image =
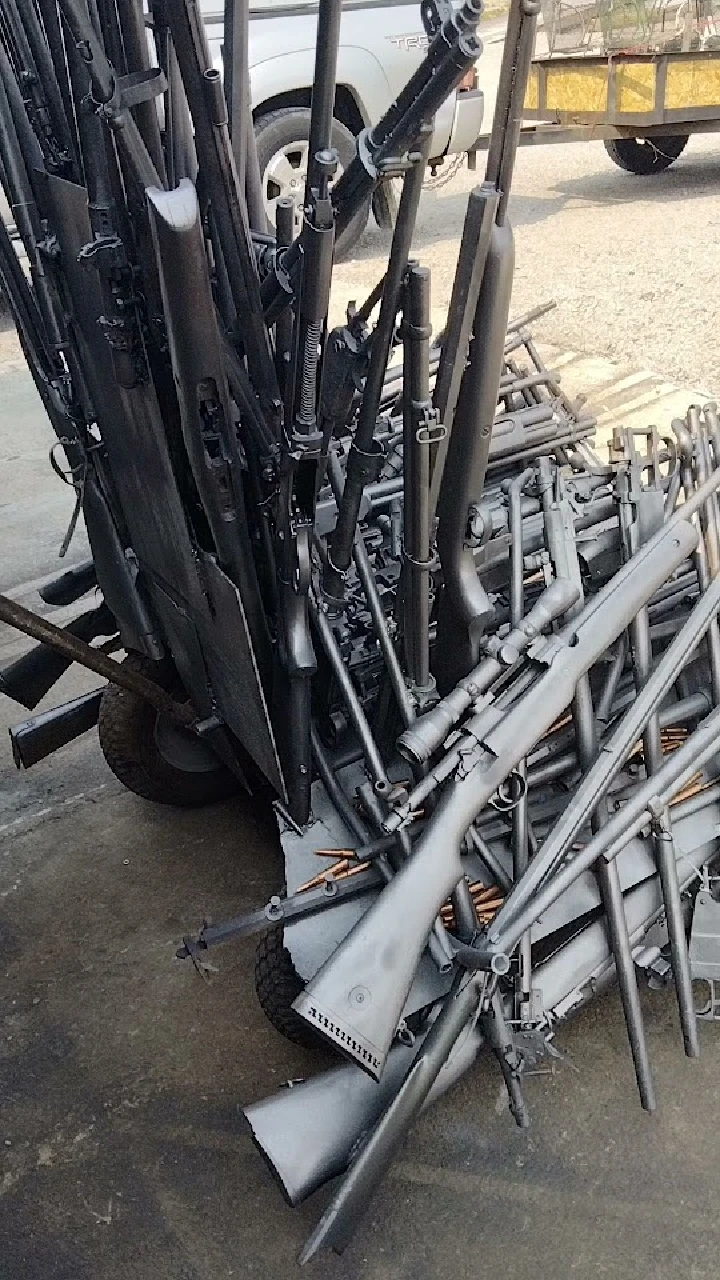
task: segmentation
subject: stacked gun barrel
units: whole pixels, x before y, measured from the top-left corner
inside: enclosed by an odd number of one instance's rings
[[[264,908],[186,939],[185,955],[259,931],[258,996],[277,1027],[292,1038],[323,1037],[346,1059],[330,1071],[246,1108],[254,1136],[293,1204],[343,1174],[302,1258],[345,1244],[414,1117],[468,1068],[484,1044],[496,1057],[515,1122],[528,1124],[522,1072],[551,1049],[555,1023],[616,979],[642,1106],[656,1106],[638,987],[644,974],[674,985],[684,1052],[699,1053],[693,980],[714,975],[712,875],[720,813],[720,423],[714,406],[694,407],[665,431],[616,429],[605,457],[592,451],[593,420],[568,400],[541,358],[528,326],[544,309],[509,322],[514,253],[508,202],[538,3],[512,0],[485,179],[470,192],[445,326],[432,335],[430,270],[413,256],[413,237],[436,111],[480,56],[481,0],[422,5],[428,53],[385,117],[359,135],[356,159],[341,173],[331,141],[341,0],[320,0],[302,227],[296,239],[293,205],[280,200],[269,232],[250,113],[246,7],[227,5],[224,79],[212,61],[196,0],[26,0],[0,0],[0,175],[15,226],[0,228],[0,281],[57,442],[51,457],[78,499],[63,554],[81,511],[93,558],[44,588],[45,603],[68,606],[99,590],[103,598],[63,629],[0,597],[0,618],[41,643],[0,674],[1,688],[32,711],[73,660],[145,703],[237,785],[273,796],[285,861],[285,889]],[[385,181],[402,184],[386,267],[374,290],[330,325],[335,240]],[[29,766],[113,711],[108,688],[27,720],[12,733],[17,762]],[[699,884],[704,912],[701,938],[693,925]]]

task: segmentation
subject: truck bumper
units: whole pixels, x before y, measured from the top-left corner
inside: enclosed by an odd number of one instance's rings
[[[462,91],[456,95],[454,118],[446,154],[454,155],[472,150],[477,139],[481,133],[484,113],[484,95],[481,89]]]

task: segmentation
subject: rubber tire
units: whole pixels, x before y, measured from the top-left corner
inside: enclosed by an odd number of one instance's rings
[[[113,773],[128,790],[147,800],[183,808],[197,808],[226,799],[238,791],[239,783],[232,773],[220,763],[215,771],[193,772],[179,769],[164,758],[156,745],[154,733],[157,714],[152,706],[141,697],[110,683],[103,692],[98,722],[99,741],[107,764]],[[168,664],[153,662],[139,654],[131,653],[124,659],[122,666],[131,669],[156,682],[174,695],[182,692],[175,670]]]
[[[604,144],[607,154],[616,165],[627,172],[641,176],[648,176],[665,170],[677,159],[684,149],[689,139],[689,135],[670,135],[646,140],[630,138],[607,140]]]
[[[258,1000],[265,1015],[275,1030],[287,1040],[305,1048],[317,1048],[321,1038],[292,1007],[292,1003],[305,987],[305,983],[296,971],[289,952],[284,945],[283,925],[273,925],[260,939],[256,951],[255,974],[255,987]]]
[[[260,117],[255,123],[255,131],[261,180],[265,169],[275,153],[290,143],[308,139],[310,127],[310,109],[293,107],[281,109]],[[336,242],[335,256],[339,261],[348,257],[364,232],[370,215],[371,197],[365,203]],[[342,166],[345,170],[356,155],[356,138],[338,119],[333,119],[332,130],[332,146],[337,152]]]

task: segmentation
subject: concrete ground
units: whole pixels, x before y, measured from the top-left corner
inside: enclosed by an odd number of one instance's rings
[[[216,951],[208,982],[173,956],[181,937],[207,916],[217,919],[263,902],[278,886],[279,864],[269,816],[241,798],[197,814],[155,807],[126,793],[105,767],[93,733],[23,776],[14,772],[4,728],[23,716],[18,706],[0,698],[0,1278],[9,1280],[216,1280],[228,1276],[276,1277],[294,1273],[297,1252],[325,1203],[325,1192],[296,1212],[287,1208],[242,1125],[241,1106],[329,1061],[285,1043],[266,1023],[253,996],[251,940]],[[556,1036],[566,1063],[526,1082],[533,1127],[521,1134],[510,1121],[496,1068],[484,1059],[416,1126],[346,1255],[319,1259],[309,1272],[326,1280],[434,1280],[441,1277],[529,1280],[552,1277],[714,1280],[720,1272],[720,1232],[716,1220],[720,1147],[713,1120],[720,1094],[720,1027],[701,1025],[701,1061],[684,1061],[671,993],[646,991],[643,996],[660,1106],[653,1118],[640,1111],[617,998],[610,993]],[[718,354],[709,339],[717,312],[712,238],[719,216],[716,144],[697,140],[670,173],[641,184],[613,168],[599,145],[527,151],[520,156],[515,207],[518,247],[515,311],[554,294],[562,305],[539,326],[573,392],[583,380],[605,426],[627,414],[673,414],[692,397],[720,391]],[[11,335],[0,336],[0,588],[38,608],[37,583],[52,572],[73,499],[46,466],[50,434]],[[433,269],[436,309],[447,297],[469,174],[423,200],[418,246]],[[371,230],[339,276],[336,298],[359,296],[377,277],[382,237]],[[69,673],[44,706],[92,686],[92,679]],[[6,631],[0,631],[0,664],[24,647]],[[686,338],[668,342],[675,319]],[[82,534],[67,559],[83,557]]]
[[[243,1127],[240,1107],[294,1078],[319,1070],[327,1059],[286,1044],[267,1024],[254,999],[250,940],[212,954],[217,970],[206,983],[173,953],[181,937],[207,914],[217,919],[265,900],[278,883],[274,840],[267,818],[241,799],[198,814],[156,808],[124,792],[106,770],[92,734],[17,781],[4,752],[0,788],[2,794],[0,1113],[0,1275],[9,1280],[212,1280],[228,1276],[276,1277],[294,1273],[297,1252],[326,1199],[324,1192],[299,1210],[288,1209]],[[540,1277],[717,1277],[720,1243],[716,1209],[720,1147],[713,1117],[720,1098],[720,1029],[702,1025],[700,1062],[684,1061],[671,994],[647,991],[643,1001],[661,1108],[650,1118],[639,1108],[617,998],[609,994],[557,1035],[567,1063],[526,1083],[533,1127],[520,1133],[510,1120],[496,1068],[484,1059],[416,1126],[347,1254],[319,1259],[309,1273],[331,1280],[434,1280],[441,1277],[535,1280]]]

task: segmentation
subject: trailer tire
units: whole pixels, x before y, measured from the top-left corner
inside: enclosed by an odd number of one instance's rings
[[[198,750],[197,759],[203,767],[178,767],[177,752],[173,763],[160,748],[159,717],[155,709],[140,696],[110,683],[103,692],[98,721],[98,732],[100,745],[109,768],[126,788],[144,799],[183,808],[198,808],[227,798],[238,790],[238,781],[219,761],[215,767],[210,756]],[[137,672],[161,685],[166,691],[181,696],[182,688],[173,667],[169,664],[153,662],[139,654],[131,653],[124,659],[122,666]],[[193,748],[202,746],[188,735],[187,758],[192,759]],[[182,730],[173,725],[172,735],[184,735]],[[183,744],[179,736],[174,742]]]
[[[291,1042],[305,1048],[317,1048],[321,1038],[291,1006],[306,985],[296,970],[289,952],[284,945],[284,932],[281,923],[273,926],[260,939],[256,951],[255,976],[255,988],[259,1003],[267,1019],[278,1033]]]
[[[266,210],[271,221],[271,203],[279,194],[288,195],[301,205],[304,192],[305,170],[301,158],[307,155],[310,123],[310,109],[302,107],[285,107],[259,117],[255,122],[255,131],[259,166]],[[368,223],[371,201],[370,196],[336,241],[335,254],[337,260],[347,258],[361,237]],[[357,148],[356,139],[349,129],[337,119],[333,117],[331,138],[333,148],[337,151],[341,169],[345,170],[355,157]],[[272,178],[272,167],[284,154],[290,161],[299,163],[296,192],[287,190]]]
[[[604,144],[607,154],[616,165],[626,171],[641,176],[648,176],[667,169],[681,154],[688,142],[690,136],[679,134],[653,138],[626,138],[606,140]]]

